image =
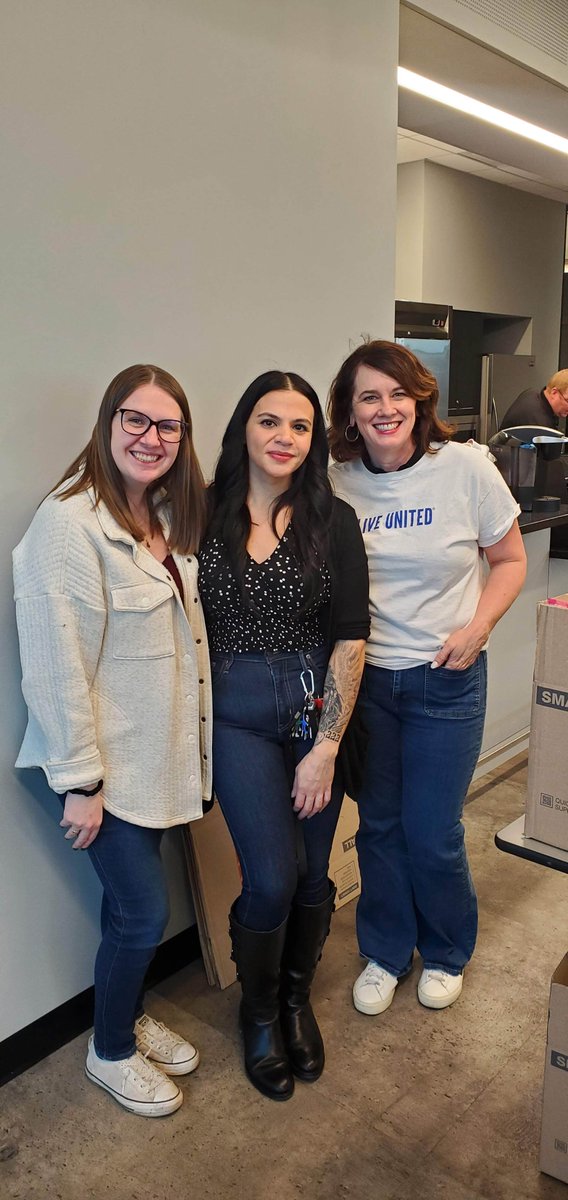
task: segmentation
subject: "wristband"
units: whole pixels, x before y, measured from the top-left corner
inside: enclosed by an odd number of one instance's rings
[[[68,789],[68,793],[77,794],[87,797],[92,797],[98,794],[103,789],[103,781],[102,779],[91,789],[84,789],[77,787],[76,788]]]

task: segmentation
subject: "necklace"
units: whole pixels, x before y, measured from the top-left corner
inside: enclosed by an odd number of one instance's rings
[[[144,534],[143,541],[144,546],[151,552],[153,552],[153,542],[158,541],[158,545],[161,538],[166,548],[166,553],[169,554],[170,550],[169,544],[165,538],[161,529],[157,533],[153,535],[151,530]]]

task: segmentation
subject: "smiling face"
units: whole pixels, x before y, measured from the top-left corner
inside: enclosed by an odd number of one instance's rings
[[[116,412],[112,420],[111,433],[111,454],[122,477],[127,497],[138,502],[148,486],[167,473],[175,461],[179,451],[180,443],[162,442],[154,425],[142,434],[127,433],[122,429],[120,413]],[[147,416],[154,421],[166,419],[183,420],[183,413],[174,398],[153,383],[147,383],[134,390],[120,406]]]
[[[395,379],[371,367],[360,365],[356,371],[351,413],[351,418],[358,428],[372,463],[386,470],[395,470],[412,456],[416,445],[413,433],[416,420],[416,402]]]
[[[249,478],[261,480],[265,483],[269,480],[278,486],[278,492],[287,491],[292,474],[301,467],[310,450],[314,420],[314,412],[311,402],[299,392],[279,390],[266,393],[256,404],[246,424],[246,443],[249,459]]]

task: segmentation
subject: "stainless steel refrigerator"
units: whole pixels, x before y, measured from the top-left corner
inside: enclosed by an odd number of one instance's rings
[[[482,357],[481,391],[479,441],[485,444],[499,429],[506,411],[521,392],[529,388],[539,391],[546,381],[541,379],[533,356],[512,354],[491,354]]]
[[[434,376],[438,384],[439,398],[437,410],[442,419],[448,419],[450,358],[450,348],[451,344],[449,339],[438,339],[411,337],[402,337],[396,336],[396,342],[411,350],[422,363]]]

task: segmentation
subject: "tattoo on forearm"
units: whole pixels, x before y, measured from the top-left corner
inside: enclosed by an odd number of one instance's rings
[[[336,644],[331,656],[325,680],[322,713],[318,733],[315,740],[316,745],[325,739],[339,742],[349,721],[359,688],[364,659],[364,643],[344,641]]]

